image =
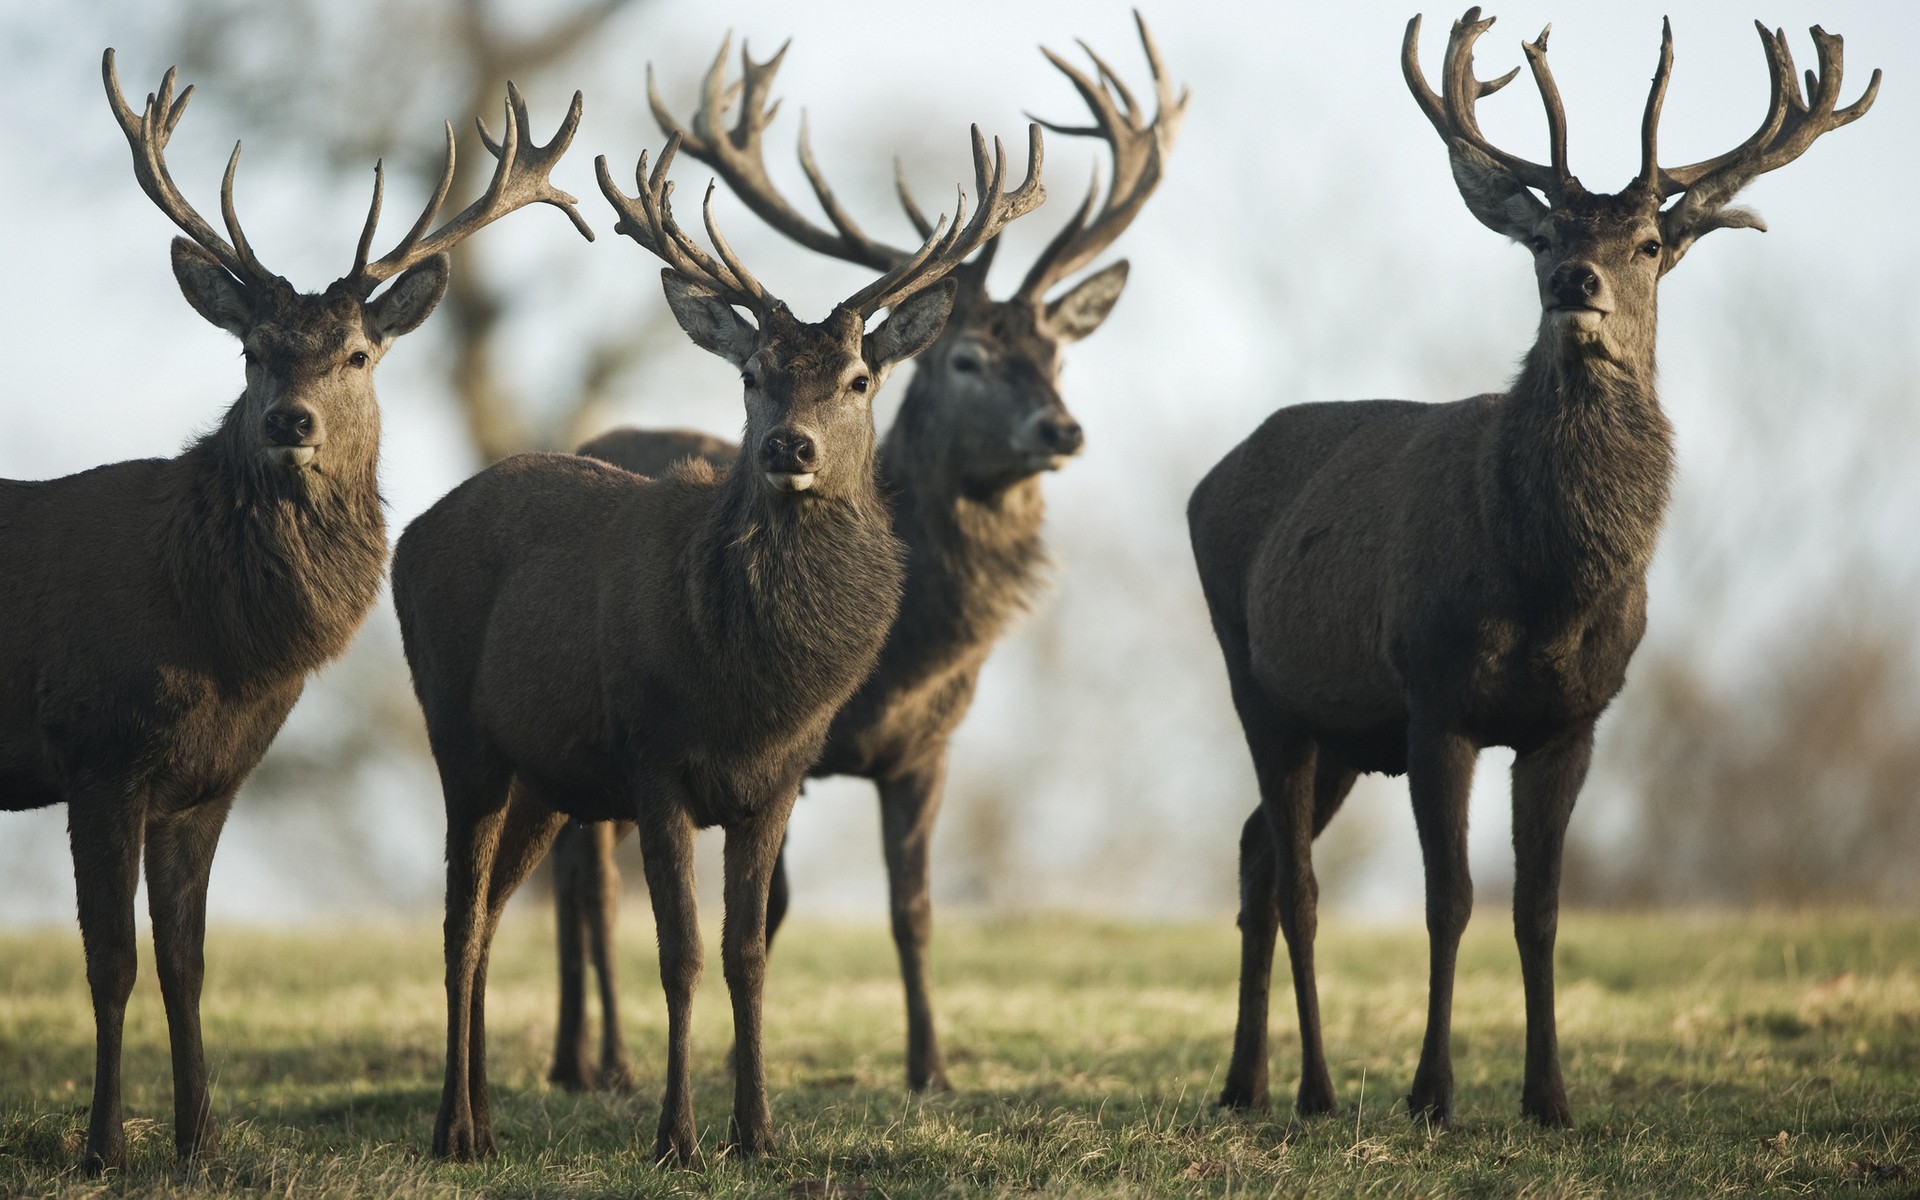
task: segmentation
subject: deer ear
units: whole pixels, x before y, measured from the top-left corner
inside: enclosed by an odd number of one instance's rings
[[[1044,327],[1062,341],[1077,341],[1091,334],[1105,321],[1121,294],[1128,279],[1129,262],[1121,260],[1089,277],[1046,306],[1043,321]]]
[[[210,252],[186,238],[175,237],[171,245],[172,266],[183,295],[198,313],[211,323],[243,339],[254,322],[253,309],[243,285],[230,274]]]
[[[1450,147],[1450,161],[1457,188],[1470,212],[1486,226],[1514,240],[1523,242],[1532,237],[1540,220],[1551,210],[1509,172],[1479,150],[1463,141],[1455,140]]]
[[[1664,250],[1661,268],[1662,275],[1679,262],[1695,240],[1707,233],[1720,228],[1750,228],[1765,232],[1768,226],[1756,212],[1742,207],[1721,207],[1705,209],[1703,205],[1690,203],[1692,196],[1690,192],[1677,204],[1659,214]]]
[[[909,297],[893,307],[885,320],[864,338],[863,356],[874,371],[884,372],[897,363],[920,353],[939,337],[953,308],[958,285],[954,279],[948,278]]]
[[[445,294],[450,274],[450,260],[446,254],[437,254],[402,273],[390,287],[367,305],[367,319],[370,331],[376,340],[384,344],[417,328],[434,309]]]
[[[722,296],[672,269],[662,270],[663,287],[670,308],[679,324],[696,345],[725,359],[737,367],[743,366],[756,350],[759,336],[755,327],[744,319]]]

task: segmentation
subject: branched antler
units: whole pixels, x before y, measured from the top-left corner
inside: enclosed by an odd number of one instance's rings
[[[1039,177],[1044,156],[1040,128],[1029,126],[1029,170],[1021,186],[1010,194],[1002,190],[1005,172],[1004,149],[996,138],[992,163],[988,163],[985,140],[976,125],[972,130],[976,180],[981,199],[971,221],[966,221],[964,192],[960,196],[951,224],[943,216],[918,250],[893,263],[884,274],[839,305],[865,318],[944,277],[979,246],[995,237],[1006,223],[1034,209],[1045,196]],[[685,133],[676,127],[651,174],[643,152],[636,171],[637,197],[625,196],[611,178],[604,155],[596,159],[596,171],[602,191],[621,217],[615,232],[627,234],[676,270],[718,293],[729,302],[763,315],[781,304],[738,262],[712,216],[713,184],[708,187],[705,209],[706,228],[720,261],[712,259],[675,224],[670,207],[672,186],[665,173],[685,141]]]
[[[243,283],[287,287],[286,281],[263,266],[254,255],[238,221],[232,195],[240,145],[237,141],[224,174],[221,196],[222,215],[232,244],[218,235],[183,196],[171,178],[164,157],[165,148],[193,93],[191,84],[175,98],[176,68],[167,69],[157,93],[149,93],[143,110],[137,114],[125,100],[117,75],[114,49],[107,48],[102,61],[103,79],[110,105],[132,151],[136,178],[145,193],[176,225]]]
[[[1479,99],[1499,91],[1517,76],[1519,67],[1493,80],[1478,80],[1473,69],[1473,46],[1495,18],[1482,19],[1477,5],[1452,25],[1443,65],[1441,94],[1436,95],[1427,83],[1418,61],[1418,40],[1422,17],[1416,14],[1408,23],[1402,45],[1403,76],[1422,110],[1448,145],[1461,141],[1499,165],[1521,183],[1555,197],[1580,186],[1566,167],[1566,118],[1561,99],[1546,62],[1546,46],[1550,25],[1535,42],[1522,44],[1548,116],[1552,164],[1543,166],[1501,150],[1485,138],[1478,125],[1474,107]]]
[[[1092,111],[1093,124],[1074,128],[1033,117],[1048,129],[1072,136],[1096,136],[1107,142],[1112,156],[1112,180],[1102,204],[1098,170],[1083,204],[1031,267],[1016,294],[1020,298],[1037,301],[1055,284],[1089,264],[1127,228],[1160,182],[1164,163],[1184,118],[1190,92],[1183,86],[1177,98],[1145,19],[1136,10],[1134,16],[1142,45],[1149,64],[1155,93],[1155,112],[1150,122],[1118,74],[1083,40],[1079,43],[1096,68],[1098,83],[1050,50],[1041,48],[1047,59],[1067,77]],[[902,182],[901,195],[912,213],[913,207]]]
[[[455,170],[455,140],[451,123],[447,123],[444,171],[426,207],[401,242],[380,260],[366,261],[380,213],[383,191],[383,167],[377,163],[373,198],[358,246],[355,263],[345,282],[363,295],[417,263],[446,252],[488,224],[523,206],[543,201],[563,210],[586,240],[594,240],[592,231],[576,208],[577,198],[554,187],[546,177],[572,141],[582,114],[582,94],[576,90],[566,116],[553,137],[544,145],[533,142],[527,105],[517,87],[509,81],[503,137],[496,142],[482,119],[475,120],[485,148],[499,161],[484,194],[430,235],[425,233],[450,190]]]

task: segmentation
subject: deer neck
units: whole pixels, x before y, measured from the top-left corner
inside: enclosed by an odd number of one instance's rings
[[[234,405],[219,428],[199,439],[176,461],[179,471],[174,503],[163,528],[161,552],[177,602],[199,635],[196,640],[216,673],[238,685],[302,675],[342,653],[376,599],[387,556],[384,516],[377,486],[377,442],[359,457],[334,457],[321,477],[297,478],[260,460],[256,439],[242,433],[242,404]]]
[[[1657,399],[1651,350],[1640,360],[1624,362],[1556,353],[1543,339],[1530,353],[1504,405],[1497,432],[1501,452],[1494,457],[1493,498],[1523,585],[1551,608],[1579,606],[1645,576],[1667,503],[1674,456],[1672,429]]]
[[[900,619],[888,652],[942,660],[990,644],[1013,618],[1029,606],[1040,589],[1048,560],[1043,545],[1044,498],[1038,474],[989,487],[970,482],[935,414],[939,411],[938,398],[910,393],[882,449],[881,472],[890,489],[894,529],[908,551],[908,572]]]
[[[898,607],[902,569],[900,548],[892,533],[870,460],[828,494],[798,498],[770,495],[745,454],[725,476],[708,518],[689,543],[686,582],[689,612],[696,638],[718,669],[766,681],[774,694],[786,694],[785,711],[806,711],[819,702],[836,706],[867,673]],[[798,688],[818,695],[794,695]]]

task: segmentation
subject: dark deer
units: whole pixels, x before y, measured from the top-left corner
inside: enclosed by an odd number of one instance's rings
[[[813,777],[844,774],[872,779],[880,791],[892,926],[907,996],[907,1085],[917,1091],[948,1087],[935,1031],[925,959],[930,933],[928,847],[940,800],[948,742],[970,706],[976,680],[995,642],[1040,590],[1043,569],[1041,473],[1063,467],[1083,446],[1082,432],[1057,391],[1062,350],[1101,325],[1126,284],[1128,262],[1116,261],[1051,300],[1048,294],[1104,251],[1132,221],[1157,185],[1188,100],[1184,89],[1177,99],[1147,27],[1135,14],[1158,101],[1151,122],[1110,66],[1090,51],[1099,81],[1043,49],[1090,106],[1092,125],[1048,129],[1104,139],[1112,154],[1112,179],[1103,198],[1098,184],[1006,301],[991,300],[985,282],[997,241],[959,270],[955,310],[939,339],[922,354],[897,418],[881,448],[878,469],[887,486],[894,532],[908,548],[908,568],[901,611],[873,673],[836,716]],[[874,241],[851,221],[819,173],[802,132],[801,161],[833,228],[822,228],[802,215],[770,184],[761,137],[777,108],[768,95],[786,48],[758,64],[743,49],[741,82],[725,81],[725,44],[705,78],[702,103],[687,131],[649,88],[656,118],[760,216],[793,240],[820,253],[881,270],[905,260],[910,252]],[[620,1086],[629,1078],[608,964],[618,878],[611,852],[623,829],[577,827],[555,842],[554,854],[562,1000],[551,1079],[565,1087]],[[623,429],[594,438],[579,451],[640,473],[656,473],[681,456],[713,458],[732,447],[688,433]],[[583,972],[589,959],[600,977],[602,1029],[600,1067],[591,1064]],[[783,861],[775,866],[767,928],[770,940],[784,917],[788,895]],[[902,185],[900,199],[923,237],[929,227]],[[726,108],[734,94],[741,96],[739,117],[726,129]]]
[[[590,238],[570,198],[545,180],[581,116],[578,94],[556,138],[543,148],[530,142],[526,107],[512,88],[503,142],[488,144],[500,161],[485,197],[427,236],[453,174],[452,126],[443,181],[419,219],[391,254],[367,261],[380,210],[381,170],[352,270],[318,294],[302,294],[259,262],[243,233],[232,201],[237,144],[221,187],[224,239],[187,202],[172,181],[163,154],[193,90],[174,95],[173,69],[138,112],[122,98],[111,48],[102,59],[106,91],[144,192],[186,235],[171,244],[174,276],[195,311],[244,342],[246,387],[216,427],[175,458],[129,461],[46,482],[0,482],[0,738],[0,811],[67,803],[81,927],[96,1025],[96,1069],[85,1162],[90,1173],[125,1165],[119,1070],[124,1013],[137,970],[133,905],[144,843],[157,967],[171,1034],[177,1151],[183,1160],[216,1150],[199,1021],[207,885],[212,855],[236,791],[264,754],[313,670],[342,652],[375,600],[387,550],[377,479],[379,412],[371,373],[393,342],[426,319],[447,286],[447,249],[492,221],[535,200],[559,205]]]
[[[943,278],[1008,222],[1040,202],[1040,132],[1033,128],[1026,182],[1006,194],[1004,154],[973,133],[979,208],[933,229],[921,249],[812,324],[799,322],[734,256],[706,210],[714,260],[673,223],[666,172],[680,140],[673,137],[650,176],[641,157],[638,199],[625,196],[597,160],[600,187],[622,218],[616,227],[669,264],[663,279],[669,305],[693,341],[741,369],[747,415],[745,446],[724,474],[693,461],[655,480],[574,455],[523,455],[503,461],[455,489],[407,528],[394,557],[394,592],[409,663],[441,774],[449,823],[447,924],[448,1064],[433,1152],[462,1160],[494,1151],[485,1074],[484,997],[488,949],[503,905],[567,818],[636,820],[656,919],[669,1018],[667,1078],[655,1155],[687,1162],[696,1154],[688,1042],[692,995],[702,967],[690,855],[696,826],[726,829],[723,967],[733,1005],[736,1051],[732,1144],[745,1155],[772,1148],[760,1032],[768,889],[793,802],[834,714],[871,670],[899,603],[903,557],[875,481],[872,400],[890,368],[932,342],[950,312],[954,286]],[[890,315],[870,333],[865,323],[884,307]]]
[[[1553,958],[1564,830],[1589,763],[1594,723],[1618,690],[1645,625],[1646,571],[1668,497],[1673,437],[1654,390],[1656,284],[1699,236],[1721,227],[1764,228],[1756,214],[1726,205],[1747,181],[1796,159],[1818,136],[1864,115],[1876,95],[1879,73],[1856,104],[1840,110],[1841,39],[1813,29],[1821,69],[1802,98],[1784,34],[1759,31],[1771,71],[1772,105],[1757,132],[1733,152],[1682,168],[1659,166],[1655,134],[1673,57],[1668,28],[1646,108],[1639,175],[1619,194],[1589,194],[1567,170],[1565,115],[1546,61],[1546,34],[1524,48],[1548,115],[1552,161],[1545,167],[1498,150],[1480,134],[1473,105],[1515,76],[1481,83],[1472,70],[1472,46],[1490,24],[1474,7],[1451,30],[1439,96],[1427,86],[1417,61],[1418,16],[1407,25],[1402,65],[1416,100],[1445,141],[1462,198],[1478,220],[1532,250],[1543,313],[1537,339],[1508,391],[1442,405],[1377,400],[1282,408],[1216,466],[1194,491],[1188,511],[1195,559],[1259,782],[1261,804],[1241,833],[1242,965],[1237,1036],[1221,1104],[1241,1108],[1266,1101],[1268,989],[1276,925],[1287,937],[1304,1057],[1296,1108],[1302,1115],[1331,1111],[1335,1098],[1322,1049],[1313,959],[1317,895],[1310,847],[1361,772],[1407,773],[1424,860],[1431,967],[1427,1032],[1408,1102],[1412,1115],[1445,1122],[1451,1114],[1450,1009],[1457,946],[1472,907],[1466,844],[1467,794],[1478,750],[1494,744],[1513,748],[1514,916],[1528,1016],[1522,1113],[1549,1127],[1570,1125],[1554,1027]]]

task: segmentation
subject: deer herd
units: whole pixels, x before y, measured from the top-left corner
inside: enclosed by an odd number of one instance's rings
[[[1108,170],[1004,300],[986,287],[1002,230],[1042,203],[1042,130],[1032,125],[1017,185],[1001,144],[972,131],[973,189],[932,220],[899,184],[917,247],[876,240],[844,209],[800,134],[799,159],[825,223],[808,217],[771,183],[761,146],[783,51],[729,79],[724,43],[687,123],[648,88],[666,143],[653,162],[640,153],[630,196],[601,156],[594,166],[616,230],[662,261],[666,302],[688,337],[738,370],[746,425],[739,445],[684,431],[613,430],[566,454],[521,454],[488,466],[410,523],[391,557],[392,594],[445,800],[447,1059],[432,1152],[459,1161],[493,1154],[484,1019],[489,947],[507,900],[544,856],[555,857],[562,1007],[551,1080],[571,1088],[631,1083],[610,973],[615,839],[637,831],[658,937],[669,1033],[655,1156],[682,1163],[696,1156],[688,1031],[702,960],[691,864],[696,829],[725,829],[722,968],[732,1003],[734,1104],[727,1144],[743,1155],[774,1148],[762,1048],[762,983],[788,898],[782,847],[790,813],[807,777],[855,775],[875,782],[907,1016],[906,1085],[948,1088],[928,987],[929,847],[953,737],[995,642],[1034,597],[1043,566],[1041,474],[1067,465],[1084,443],[1058,385],[1063,348],[1098,329],[1128,281],[1125,260],[1082,275],[1136,218],[1159,184],[1187,108],[1142,20],[1153,111],[1090,49],[1091,71],[1047,51],[1089,108],[1089,124],[1046,128],[1103,141]],[[1548,116],[1549,163],[1521,160],[1482,135],[1474,105],[1518,74],[1480,80],[1472,51],[1491,21],[1472,8],[1451,28],[1436,95],[1418,63],[1419,17],[1406,26],[1402,69],[1472,215],[1532,253],[1541,308],[1537,337],[1508,390],[1443,404],[1382,400],[1281,407],[1199,481],[1188,507],[1193,553],[1260,791],[1240,838],[1241,981],[1223,1107],[1266,1104],[1269,985],[1276,934],[1285,934],[1302,1046],[1298,1113],[1333,1109],[1313,967],[1317,893],[1310,848],[1362,772],[1406,773],[1424,862],[1431,961],[1426,1035],[1407,1103],[1416,1118],[1451,1117],[1450,1012],[1456,950],[1471,909],[1465,806],[1478,750],[1512,747],[1516,934],[1527,1022],[1522,1113],[1549,1127],[1571,1124],[1555,1039],[1553,965],[1563,835],[1605,710],[1646,627],[1646,573],[1668,497],[1674,440],[1654,387],[1657,283],[1708,230],[1765,226],[1733,196],[1872,106],[1880,76],[1841,107],[1842,39],[1813,28],[1818,63],[1803,91],[1784,34],[1760,27],[1772,99],[1753,136],[1726,154],[1678,168],[1660,165],[1656,136],[1673,53],[1668,29],[1644,112],[1639,173],[1619,193],[1590,193],[1567,169],[1565,115],[1541,38],[1522,46]],[[316,668],[341,653],[376,600],[387,565],[373,371],[394,341],[425,321],[447,288],[450,248],[518,208],[545,202],[593,239],[575,199],[549,182],[582,116],[579,93],[545,146],[512,84],[485,194],[434,229],[455,171],[451,124],[439,187],[396,247],[374,259],[381,170],[350,271],[314,294],[263,267],[234,211],[235,148],[220,190],[223,236],[183,198],[164,157],[190,96],[170,70],[140,109],[125,101],[109,49],[103,79],[142,190],[175,225],[173,273],[193,309],[243,342],[244,391],[180,456],[115,463],[56,480],[0,486],[0,811],[66,804],[97,1047],[85,1164],[95,1172],[125,1165],[119,1074],[124,1016],[136,972],[134,899],[144,853],[155,955],[170,1030],[176,1150],[184,1161],[216,1150],[199,1018],[208,870],[226,814]],[[669,169],[681,153],[708,167],[758,217],[794,243],[873,273],[819,321],[803,320],[747,269],[704,207],[707,250],[675,220]],[[876,432],[872,405],[892,369],[916,364],[892,428]],[[604,1030],[596,1062],[583,1010],[587,962],[598,972]]]

